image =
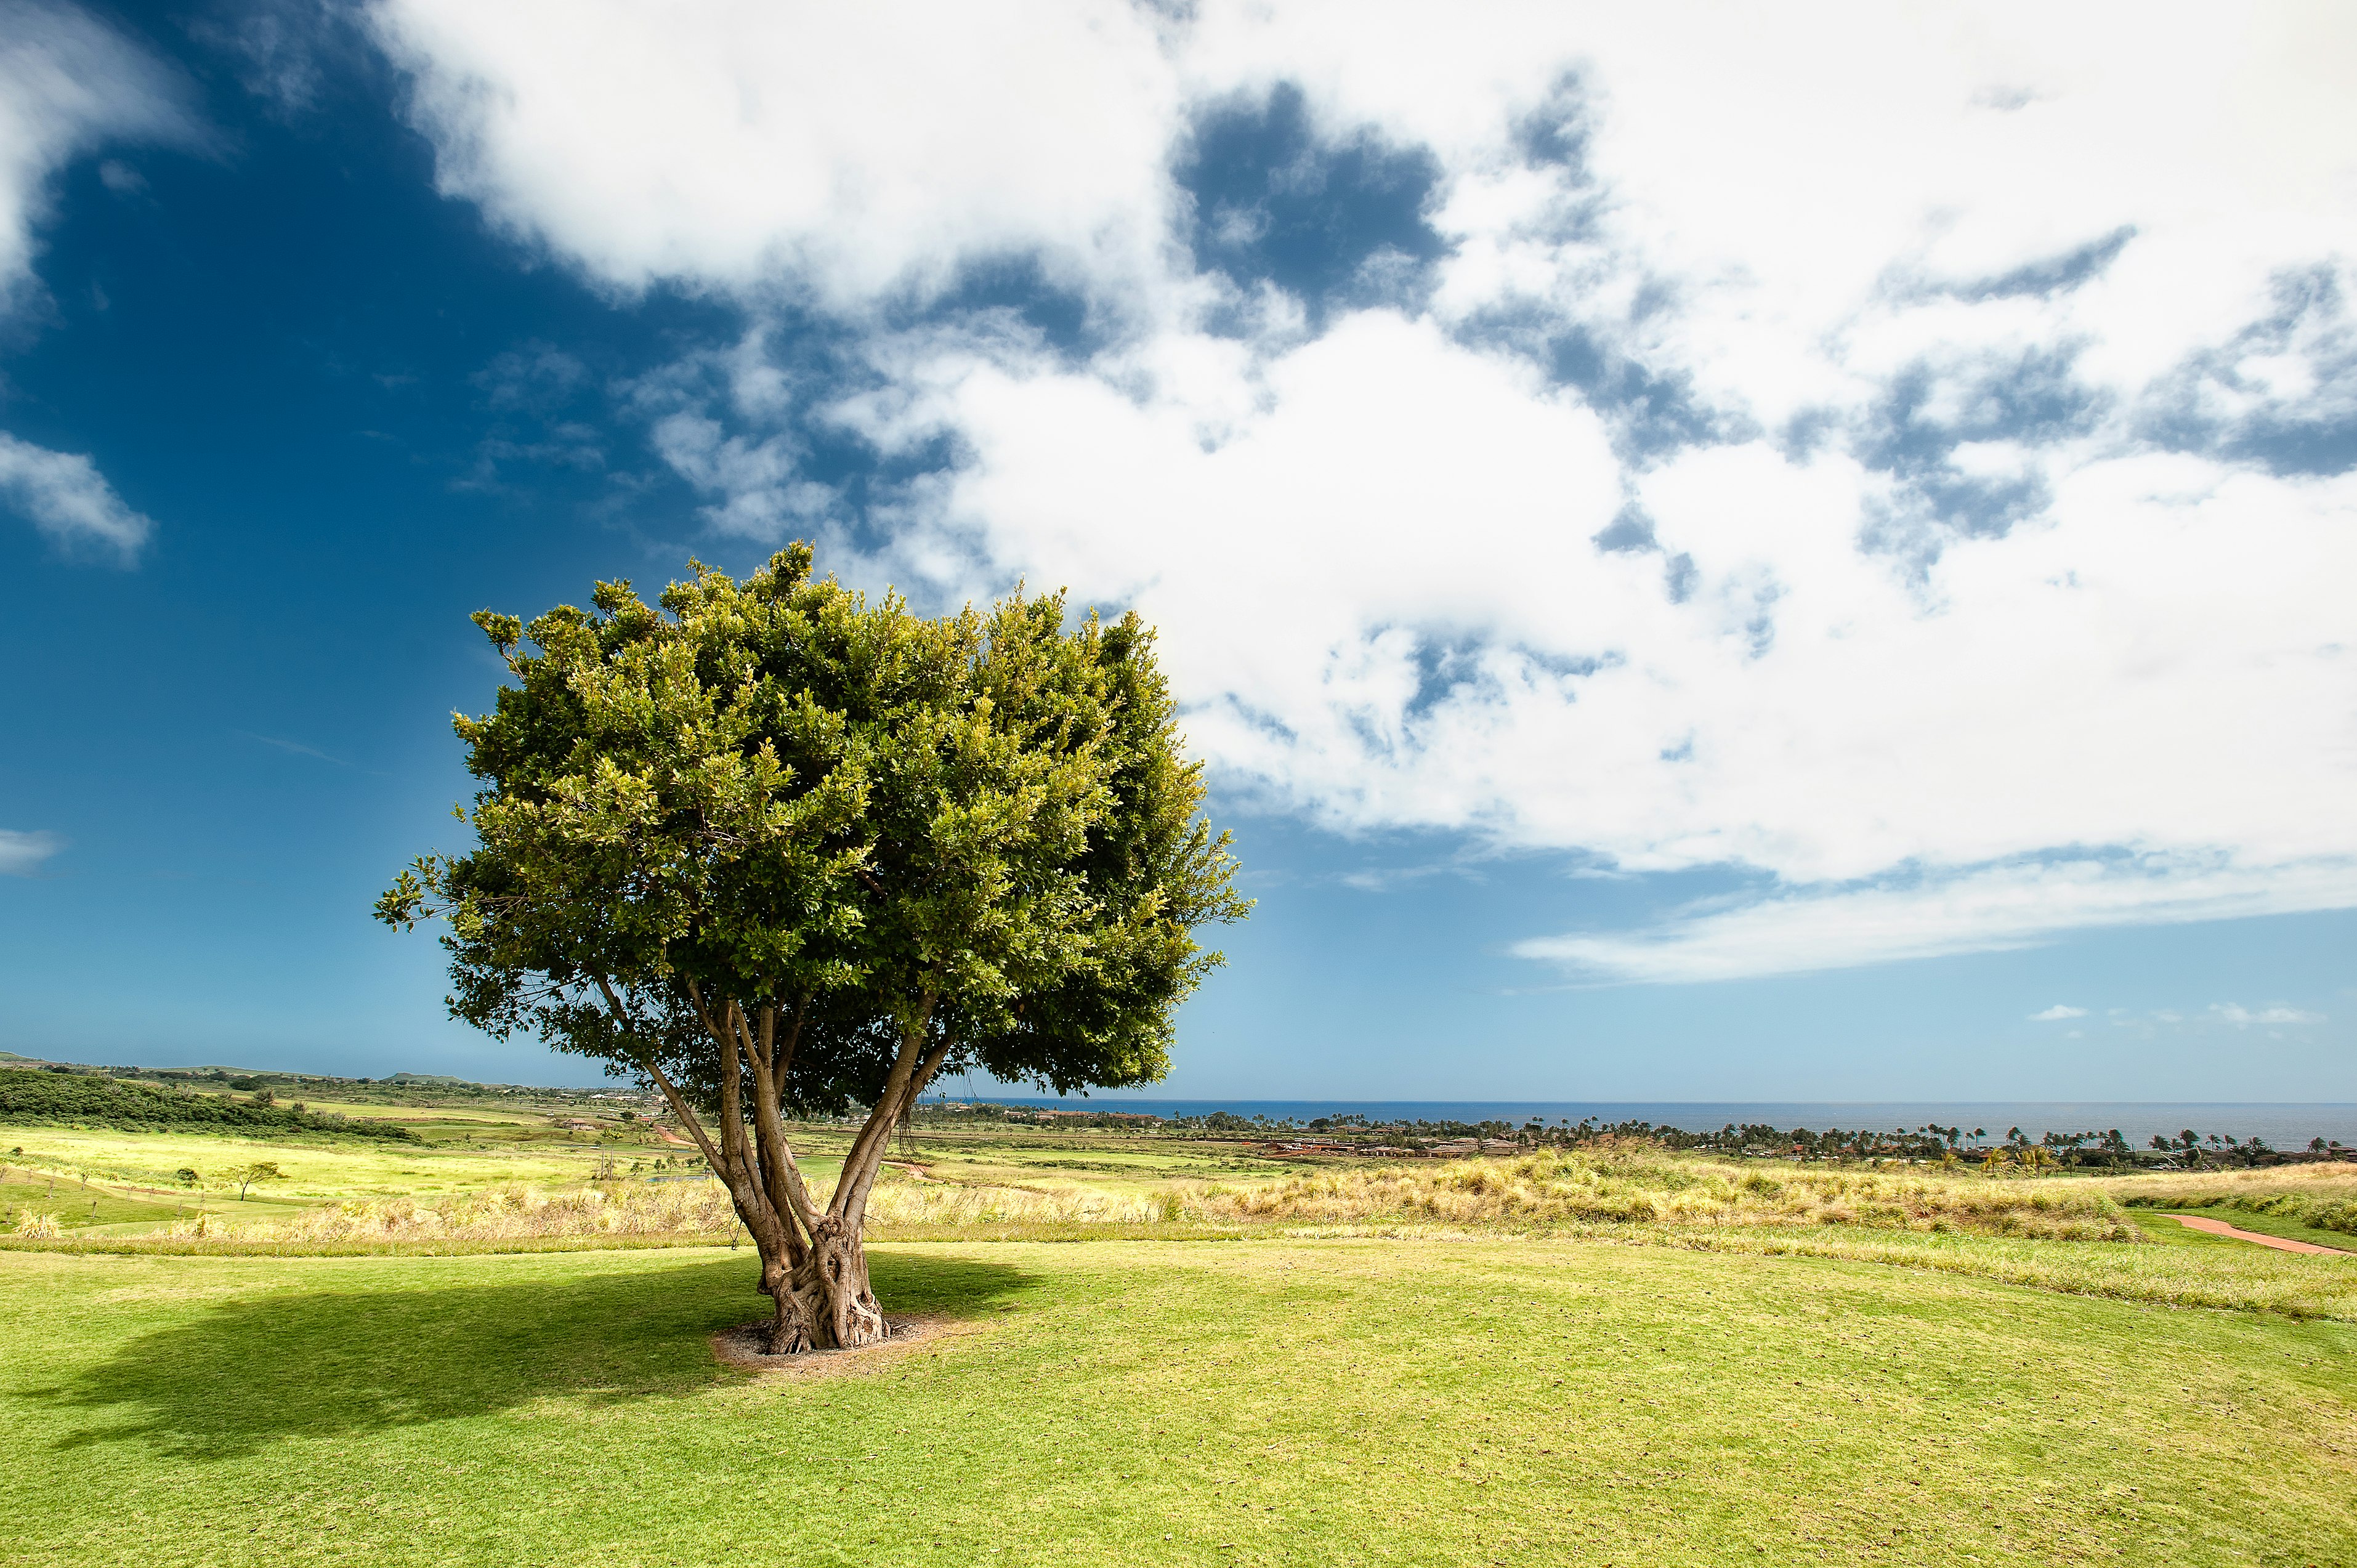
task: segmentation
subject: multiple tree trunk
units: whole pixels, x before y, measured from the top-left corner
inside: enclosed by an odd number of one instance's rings
[[[929,1042],[932,999],[926,997],[915,1018],[906,1025],[886,1084],[845,1157],[841,1177],[823,1208],[815,1202],[794,1158],[782,1116],[783,1087],[811,1002],[805,993],[789,1015],[774,1004],[747,1008],[731,998],[707,999],[691,982],[688,990],[699,1021],[719,1047],[717,1143],[683,1094],[658,1065],[648,1069],[657,1086],[723,1182],[762,1260],[760,1289],[776,1303],[767,1347],[771,1354],[856,1348],[884,1338],[888,1329],[869,1282],[862,1233],[866,1206],[892,1133],[947,1058],[952,1041]]]

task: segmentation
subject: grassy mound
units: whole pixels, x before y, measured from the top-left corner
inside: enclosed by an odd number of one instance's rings
[[[179,1092],[163,1086],[91,1076],[0,1068],[0,1123],[80,1125],[146,1132],[195,1130],[263,1135],[296,1133],[332,1134],[394,1142],[420,1143],[417,1133],[397,1124],[240,1101],[222,1096]]]

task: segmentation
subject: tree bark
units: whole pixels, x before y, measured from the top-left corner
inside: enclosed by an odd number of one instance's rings
[[[800,998],[780,1039],[778,1010],[772,1004],[748,1008],[731,998],[706,999],[691,982],[688,990],[699,1021],[720,1049],[718,1126],[709,1131],[659,1066],[648,1063],[648,1073],[726,1186],[761,1259],[760,1288],[776,1305],[765,1346],[770,1355],[860,1347],[885,1339],[889,1329],[874,1293],[864,1247],[864,1217],[893,1128],[937,1072],[954,1044],[946,1038],[927,1044],[934,1000],[928,995],[905,1034],[884,1087],[846,1155],[841,1178],[823,1212],[812,1202],[791,1148],[780,1111],[785,1079],[810,999]],[[739,1070],[751,1079],[751,1105],[746,1105]]]
[[[870,1283],[863,1238],[857,1227],[832,1211],[815,1219],[808,1257],[793,1279],[792,1295],[813,1327],[809,1348],[853,1348],[883,1340],[889,1331]]]

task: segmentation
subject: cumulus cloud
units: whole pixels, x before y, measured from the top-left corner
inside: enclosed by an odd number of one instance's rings
[[[1179,98],[1150,10],[1113,0],[1050,0],[1002,11],[956,5],[822,6],[725,0],[685,16],[612,0],[532,0],[490,8],[457,0],[400,0],[374,7],[371,23],[391,57],[413,72],[412,118],[436,142],[440,188],[476,202],[511,231],[627,290],[667,278],[741,289],[804,289],[840,307],[896,289],[927,293],[951,285],[962,263],[1037,251],[1066,278],[1126,279],[1152,268],[1166,219],[1164,159]]]
[[[2087,1009],[2062,1004],[2057,1004],[2029,1016],[2030,1021],[2051,1022],[2086,1016]]]
[[[124,504],[86,456],[52,451],[0,433],[0,499],[63,549],[94,548],[126,564],[134,561],[154,528],[150,519]]]
[[[32,832],[0,829],[0,875],[31,875],[46,861],[64,848],[63,841],[48,832]]]
[[[1638,873],[1720,866],[1754,892],[1641,930],[1538,938],[1517,950],[1603,978],[1692,981],[2020,946],[2088,925],[2201,919],[2357,904],[2357,680],[2344,585],[2357,573],[2357,357],[2344,304],[2357,285],[2357,124],[2339,110],[2357,27],[2341,9],[1847,7],[1813,12],[1207,4],[1178,13],[1078,1],[985,24],[963,9],[706,6],[689,16],[381,0],[371,26],[410,77],[443,188],[616,291],[666,281],[737,299],[755,325],[649,381],[640,402],[655,450],[705,498],[716,531],[762,542],[815,532],[907,585],[952,598],[1025,575],[1158,621],[1200,745],[1230,789],[1345,831],[1433,827]],[[859,487],[823,483],[810,457],[823,444],[872,455]],[[790,316],[831,335],[825,368],[791,364]]]

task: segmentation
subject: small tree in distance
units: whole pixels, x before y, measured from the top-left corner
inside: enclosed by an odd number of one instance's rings
[[[283,1172],[275,1163],[257,1161],[225,1173],[226,1178],[239,1183],[239,1200],[244,1202],[249,1187],[256,1182],[284,1180]]]
[[[1226,843],[1200,820],[1200,768],[1185,759],[1150,633],[1134,617],[1067,628],[1062,598],[1014,596],[991,610],[931,619],[811,576],[812,551],[796,544],[742,583],[702,567],[650,607],[622,582],[597,585],[593,613],[562,606],[530,623],[487,612],[476,617],[515,675],[489,716],[456,720],[478,778],[472,854],[421,858],[378,903],[379,917],[400,927],[436,914],[449,920],[454,1015],[501,1036],[521,1029],[652,1084],[704,1152],[761,1255],[772,1352],[866,1344],[886,1333],[861,1244],[866,1208],[893,1128],[942,1071],[977,1070],[1059,1090],[1149,1083],[1166,1073],[1175,1008],[1220,957],[1197,947],[1195,927],[1244,917]],[[785,1120],[865,1109],[835,1187],[822,1200],[802,1178]]]

